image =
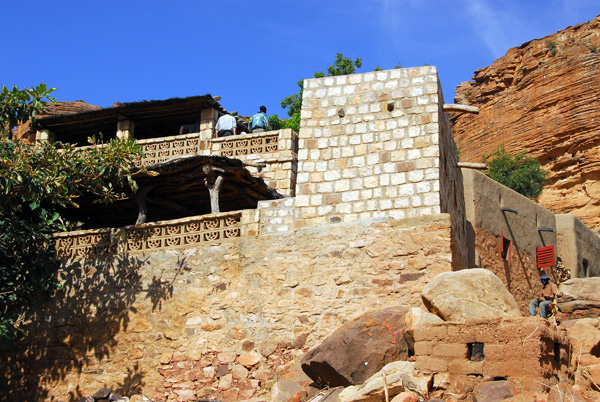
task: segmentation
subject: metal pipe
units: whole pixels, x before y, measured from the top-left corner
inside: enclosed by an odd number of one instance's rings
[[[501,210],[507,212],[512,212],[517,214],[521,213],[518,210],[506,207],[501,207]]]

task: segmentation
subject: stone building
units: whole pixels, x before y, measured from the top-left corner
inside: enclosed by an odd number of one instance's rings
[[[557,233],[539,228],[556,228],[553,216],[475,173],[460,169],[436,68],[428,66],[305,80],[300,133],[288,129],[213,139],[214,122],[224,110],[212,96],[130,104],[72,115],[49,117],[38,122],[38,140],[67,140],[78,143],[99,127],[107,136],[137,138],[146,156],[138,179],[140,193],[105,210],[86,205],[72,216],[82,223],[82,230],[56,235],[57,249],[65,267],[59,275],[64,287],[27,327],[31,336],[14,350],[2,352],[0,362],[16,394],[27,398],[63,399],[89,394],[109,384],[127,394],[143,393],[155,399],[188,400],[216,394],[227,400],[245,400],[269,388],[285,363],[293,360],[342,325],[370,309],[399,305],[424,307],[419,293],[430,279],[443,272],[487,264],[488,258],[506,245],[519,260],[493,265],[522,305],[538,285],[536,266],[523,262],[543,246],[557,246]],[[517,209],[526,222],[516,221],[504,207]],[[523,230],[534,231],[535,241],[522,241]]]

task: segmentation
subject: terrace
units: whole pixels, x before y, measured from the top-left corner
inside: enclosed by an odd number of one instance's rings
[[[145,156],[132,171],[139,188],[135,194],[128,189],[122,189],[129,197],[106,206],[96,203],[93,196],[85,196],[78,200],[80,208],[71,208],[64,211],[65,216],[82,230],[55,235],[58,253],[61,258],[77,258],[89,255],[124,251],[130,253],[177,247],[185,247],[205,241],[237,237],[248,231],[241,228],[256,219],[242,212],[255,210],[259,201],[276,199],[294,195],[297,166],[298,135],[290,129],[249,134],[244,132],[246,127],[238,119],[238,131],[243,134],[233,137],[213,138],[214,126],[219,115],[225,112],[212,96],[207,96],[161,101],[145,101],[67,115],[53,115],[35,121],[36,140],[63,141],[85,146],[89,137],[102,135],[103,140],[118,138],[136,139]],[[248,216],[249,222],[242,222],[242,216]]]

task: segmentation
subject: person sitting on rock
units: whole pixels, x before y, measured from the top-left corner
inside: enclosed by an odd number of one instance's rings
[[[540,297],[532,300],[530,304],[529,311],[530,316],[536,316],[536,308],[539,307],[539,312],[541,317],[546,318],[548,308],[554,299],[557,292],[558,292],[558,288],[556,284],[550,282],[550,278],[544,274],[540,278],[543,284],[543,288]]]

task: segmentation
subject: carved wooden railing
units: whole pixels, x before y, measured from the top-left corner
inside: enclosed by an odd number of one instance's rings
[[[138,163],[140,164],[149,165],[163,162],[175,157],[190,155],[195,155],[199,153],[200,138],[198,133],[194,134],[182,135],[170,137],[166,137],[154,140],[143,140],[137,141],[145,155],[145,157]]]
[[[255,154],[276,152],[278,149],[279,131],[274,131],[267,134],[260,133],[260,135],[256,134],[244,134],[237,136],[229,137],[225,140],[217,142],[220,146],[218,150],[219,154],[223,156],[232,157]]]
[[[241,212],[237,211],[193,217],[169,221],[157,222],[115,229],[102,229],[85,231],[60,233],[55,235],[55,243],[58,259],[65,260],[90,257],[88,256],[116,253],[124,253],[131,254],[173,249],[182,249],[194,247],[202,243],[241,237]]]

